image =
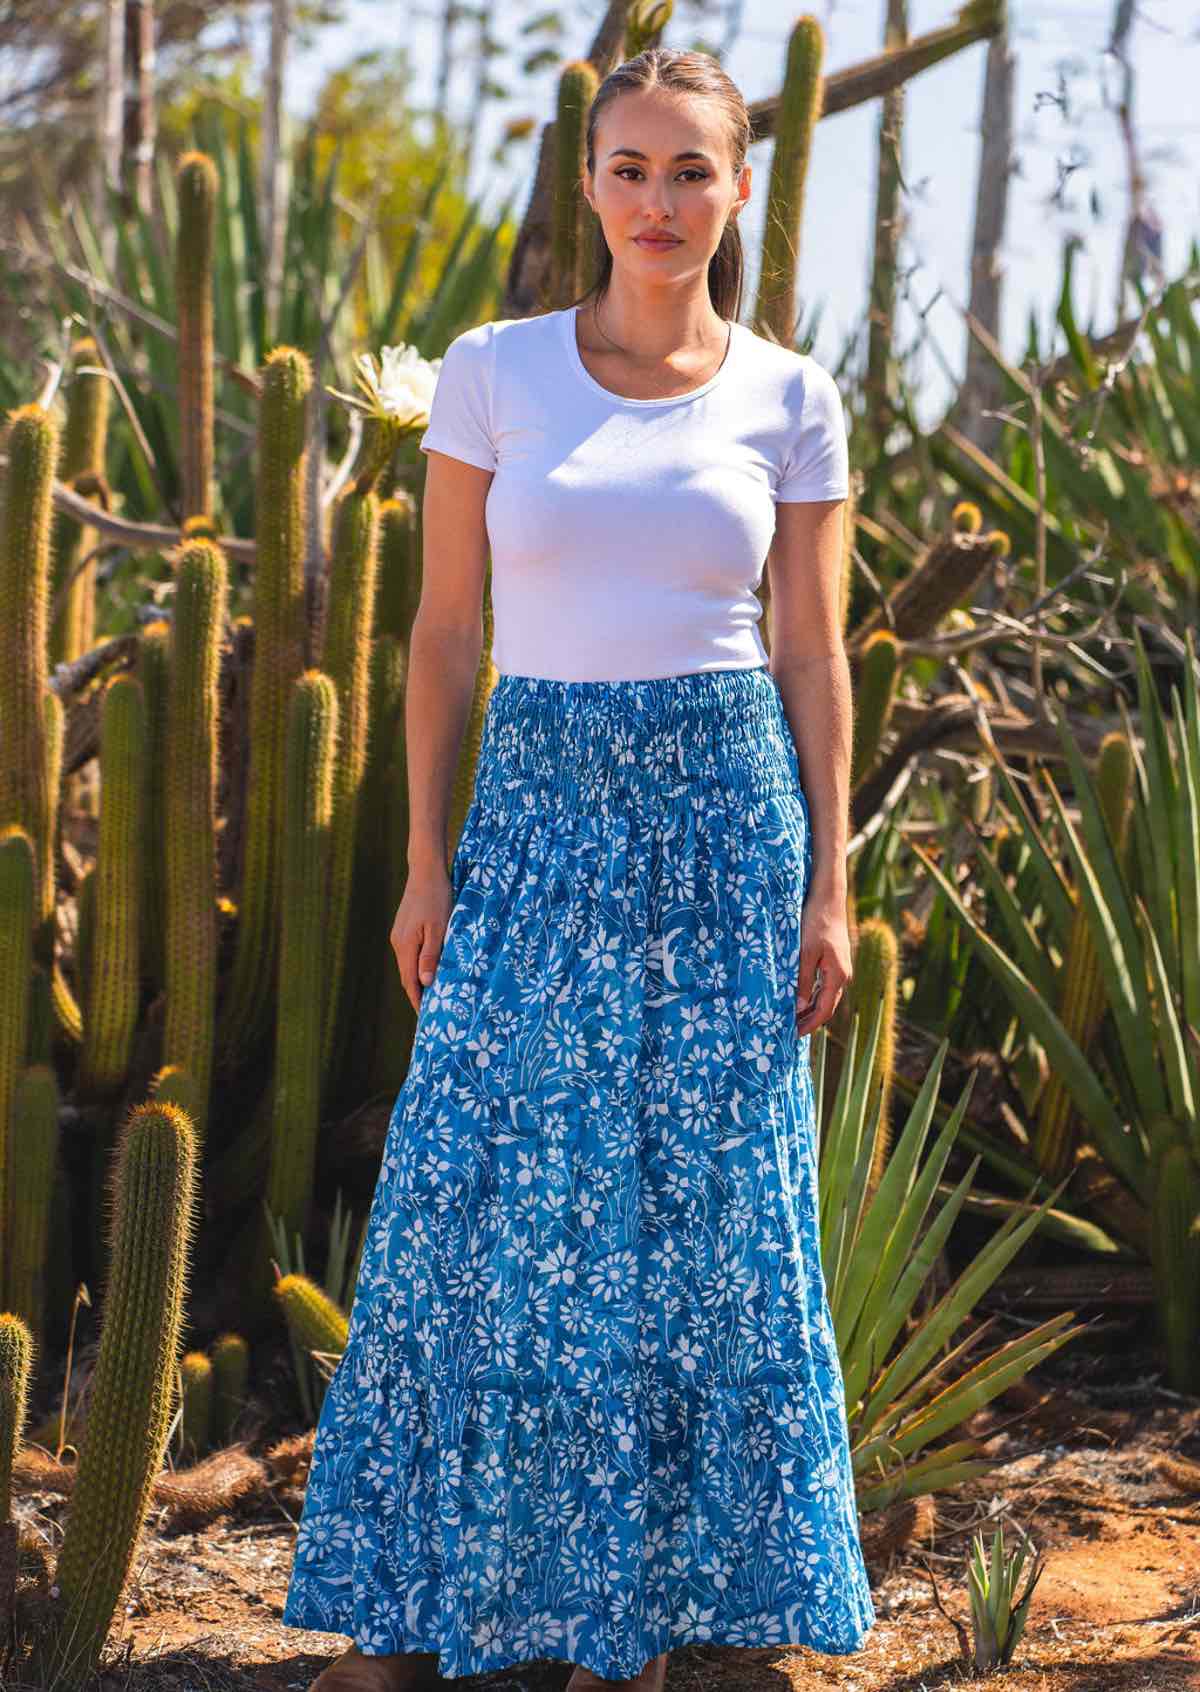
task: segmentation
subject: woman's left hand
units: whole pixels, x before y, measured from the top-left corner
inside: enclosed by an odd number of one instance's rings
[[[797,990],[797,1031],[800,1036],[810,1034],[831,1018],[851,977],[851,959],[845,887],[830,883],[815,874],[802,904],[801,950]]]

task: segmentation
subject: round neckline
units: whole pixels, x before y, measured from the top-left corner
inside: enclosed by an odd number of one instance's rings
[[[605,387],[596,380],[583,362],[576,339],[576,321],[580,306],[575,305],[562,308],[561,323],[571,365],[579,377],[595,392],[610,402],[628,406],[649,407],[673,405],[699,397],[708,392],[717,384],[732,362],[741,325],[735,320],[731,321],[727,348],[720,365],[704,383],[683,393],[671,396],[640,398],[623,395]]]

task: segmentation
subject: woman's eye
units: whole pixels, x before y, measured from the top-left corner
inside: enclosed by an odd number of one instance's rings
[[[695,167],[688,167],[680,173],[685,175],[689,174],[697,176],[702,180],[706,178],[707,173]],[[626,166],[617,168],[615,174],[619,177],[623,177],[625,171],[633,170],[637,171],[638,167],[634,166]]]

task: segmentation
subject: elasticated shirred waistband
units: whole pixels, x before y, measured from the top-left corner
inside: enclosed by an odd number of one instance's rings
[[[800,780],[794,744],[775,681],[766,666],[709,670],[651,679],[604,681],[568,681],[502,672],[488,701],[474,791],[484,808],[501,811],[575,808],[642,798],[660,802],[704,793],[754,801],[797,792]]]

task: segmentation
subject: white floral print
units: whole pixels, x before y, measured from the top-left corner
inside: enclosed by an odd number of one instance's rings
[[[821,1269],[810,1043],[795,1028],[802,901],[813,870],[808,808],[778,687],[764,667],[704,671],[643,681],[570,682],[502,673],[488,703],[474,793],[451,869],[453,904],[434,981],[424,990],[408,1072],[392,1113],[343,1356],[324,1395],[283,1622],[351,1636],[363,1652],[436,1651],[443,1676],[466,1676],[544,1658],[578,1662],[607,1679],[632,1677],[657,1653],[694,1640],[753,1647],[797,1642],[837,1655],[857,1650],[875,1618],[858,1537],[842,1378]]]

